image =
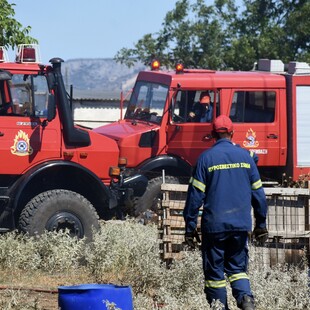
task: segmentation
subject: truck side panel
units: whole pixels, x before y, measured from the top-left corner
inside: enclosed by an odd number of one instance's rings
[[[292,76],[292,117],[293,149],[293,176],[294,180],[303,179],[305,175],[310,174],[310,158],[309,154],[310,146],[310,121],[309,123],[310,115],[310,76],[296,76]]]
[[[296,86],[296,113],[297,135],[296,139],[297,149],[296,147],[297,154],[296,159],[298,167],[310,167],[310,158],[309,154],[310,146],[310,134],[309,136],[310,128],[310,100],[309,102],[310,94],[310,85],[306,86]]]

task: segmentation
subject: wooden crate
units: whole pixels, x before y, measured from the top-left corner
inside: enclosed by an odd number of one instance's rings
[[[188,187],[187,185],[177,184],[162,184],[162,188],[163,198],[161,202],[161,215],[159,218],[159,231],[161,243],[161,252],[163,260],[178,259],[182,258],[186,246],[184,243],[185,223],[183,217],[183,211],[185,204],[185,199]],[[200,220],[198,220],[198,231],[200,234]]]
[[[256,249],[262,252],[263,258],[268,264],[272,264],[285,261],[288,262],[301,261],[294,256],[300,257],[303,253],[303,247],[309,248],[309,240],[310,236],[309,225],[309,189],[279,188],[265,188],[268,204],[268,211],[267,226],[269,233],[269,241],[264,249]],[[188,186],[179,184],[162,184],[162,188],[163,198],[161,204],[161,215],[159,218],[159,235],[161,242],[161,252],[163,260],[178,259],[182,257],[186,248],[184,241],[185,225],[183,217],[183,211],[185,204],[185,199]],[[200,234],[200,217],[198,220],[198,231]],[[202,208],[199,213],[199,218],[202,211]]]
[[[293,188],[265,188],[268,204],[268,209],[267,226],[271,235],[287,237],[297,237],[306,235],[310,233],[309,228],[309,189]]]

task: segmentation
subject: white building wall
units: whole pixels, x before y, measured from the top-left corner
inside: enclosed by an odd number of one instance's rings
[[[75,123],[87,127],[94,128],[116,121],[120,119],[120,106],[119,102],[89,101],[77,101],[73,103],[73,116]],[[125,113],[127,108],[123,108],[123,116]]]

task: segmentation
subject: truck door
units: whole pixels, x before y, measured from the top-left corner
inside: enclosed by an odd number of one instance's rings
[[[281,140],[286,140],[286,134],[283,132],[281,137],[279,126],[280,122],[279,110],[280,94],[279,90],[239,90],[232,90],[230,112],[230,117],[234,124],[234,134],[233,141],[243,147],[256,153],[259,158],[258,166],[279,166],[280,162],[284,163],[286,158],[286,150],[280,150]],[[285,106],[281,117],[286,118]]]
[[[187,161],[192,165],[195,165],[198,157],[202,152],[214,144],[211,134],[212,128],[212,122],[216,115],[216,111],[218,111],[219,101],[217,93],[215,90],[179,90],[176,94],[172,101],[171,116],[167,131],[167,153],[180,157]],[[209,106],[206,106],[205,96],[210,96],[210,102]]]
[[[18,175],[21,174],[30,167],[45,160],[56,159],[60,157],[60,125],[57,118],[46,126],[42,126],[43,122],[46,118],[46,105],[49,93],[45,76],[35,75],[13,74],[11,81],[0,81],[0,89],[1,93],[0,100],[0,147],[1,169],[2,174]]]

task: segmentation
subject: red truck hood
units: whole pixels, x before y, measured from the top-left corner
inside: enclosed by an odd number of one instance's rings
[[[106,125],[93,129],[94,132],[104,135],[118,141],[124,138],[147,132],[151,130],[158,129],[159,125],[155,124],[138,121],[136,122],[122,120],[122,121],[115,122],[111,124]]]

